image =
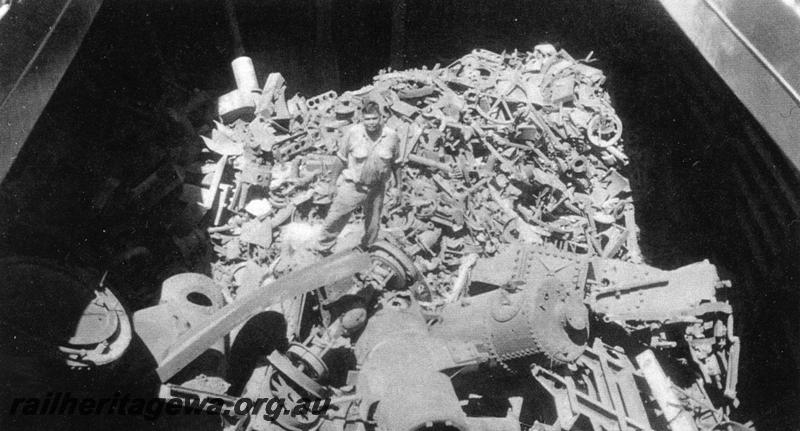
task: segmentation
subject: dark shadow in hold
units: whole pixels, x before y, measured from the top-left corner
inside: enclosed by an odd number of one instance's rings
[[[258,314],[247,321],[233,342],[230,353],[227,380],[231,385],[227,394],[238,397],[242,392],[253,371],[259,362],[274,350],[285,352],[288,348],[288,342],[286,338],[287,324],[283,315],[273,311],[266,311]]]

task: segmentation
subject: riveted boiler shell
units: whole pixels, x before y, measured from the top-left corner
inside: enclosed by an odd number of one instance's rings
[[[586,346],[588,313],[582,302],[580,293],[554,278],[550,277],[545,279],[537,286],[528,286],[517,292],[511,293],[501,288],[491,292],[473,297],[462,303],[449,306],[442,312],[439,324],[431,327],[431,334],[437,338],[470,342],[488,347],[495,358],[504,361],[530,358],[530,362],[551,363],[568,363],[577,359]]]

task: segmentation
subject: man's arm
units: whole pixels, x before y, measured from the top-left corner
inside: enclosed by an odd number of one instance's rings
[[[336,155],[339,160],[336,160],[331,168],[332,182],[335,184],[347,164],[351,145],[351,141],[352,129],[348,128],[340,141]]]
[[[337,158],[333,163],[331,167],[331,181],[335,184],[344,169],[345,165],[341,159]]]
[[[399,188],[401,186],[400,182],[402,179],[402,174],[401,170],[404,164],[403,155],[404,157],[403,150],[400,144],[400,140],[398,134],[394,133],[392,138],[394,141],[393,146],[394,152],[393,159],[392,174],[394,181],[395,186]]]

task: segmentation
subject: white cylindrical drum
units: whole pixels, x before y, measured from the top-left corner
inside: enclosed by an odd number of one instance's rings
[[[231,63],[237,88],[238,89],[244,91],[249,91],[258,90],[259,87],[253,63],[251,58],[246,56],[235,58]]]

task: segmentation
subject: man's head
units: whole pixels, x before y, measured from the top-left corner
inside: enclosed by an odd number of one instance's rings
[[[374,133],[380,131],[382,122],[380,108],[376,102],[372,101],[368,101],[364,106],[362,110],[362,121],[364,125],[366,131],[370,133]]]

